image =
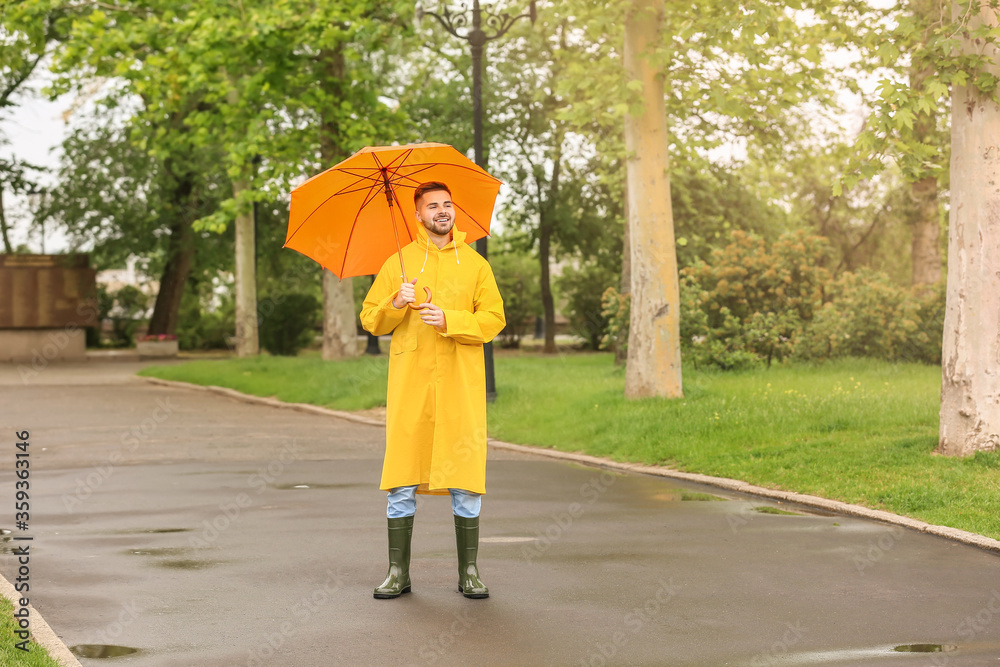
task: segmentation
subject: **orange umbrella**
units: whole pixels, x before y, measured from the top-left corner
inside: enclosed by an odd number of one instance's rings
[[[413,192],[419,184],[430,181],[441,181],[451,188],[456,228],[467,233],[466,242],[471,242],[489,234],[492,213],[501,182],[449,145],[436,143],[364,148],[342,162],[311,178],[292,190],[289,222],[284,247],[293,249],[316,261],[340,278],[376,274],[393,251],[399,253],[402,266],[401,239],[408,243],[416,238],[413,201]],[[404,282],[408,280],[403,266]]]

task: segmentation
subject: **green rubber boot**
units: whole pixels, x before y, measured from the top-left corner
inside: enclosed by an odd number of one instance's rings
[[[489,597],[488,589],[480,578],[477,566],[477,561],[479,534],[479,517],[467,518],[454,515],[458,556],[459,579],[458,590],[467,598],[480,599]]]
[[[388,518],[389,567],[385,580],[374,591],[374,599],[393,599],[411,591],[409,572],[411,536],[414,516],[393,519]]]

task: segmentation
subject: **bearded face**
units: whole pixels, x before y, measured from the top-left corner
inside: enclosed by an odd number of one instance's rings
[[[450,194],[443,190],[436,190],[424,194],[421,198],[417,210],[417,217],[431,235],[440,237],[447,236],[451,231],[454,224],[454,211]]]

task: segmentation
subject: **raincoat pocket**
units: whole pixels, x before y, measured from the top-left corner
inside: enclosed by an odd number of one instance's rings
[[[390,354],[395,355],[415,350],[417,346],[416,336],[412,334],[402,334],[394,333],[390,342]]]

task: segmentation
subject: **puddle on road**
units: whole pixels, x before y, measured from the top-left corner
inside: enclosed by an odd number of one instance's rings
[[[189,532],[193,529],[187,528],[159,528],[157,529],[132,529],[116,531],[116,534],[164,534],[184,532]]]
[[[687,491],[679,489],[666,489],[654,493],[648,497],[654,500],[667,502],[688,501],[728,501],[729,499],[711,494],[698,492]]]
[[[151,556],[157,557],[178,556],[191,552],[191,548],[185,547],[166,547],[164,548],[143,548],[129,549],[124,552],[128,555]]]
[[[771,506],[758,506],[753,508],[753,511],[764,514],[791,516],[806,516],[802,513],[784,510]]]
[[[171,560],[156,561],[154,564],[157,566],[172,569],[195,570],[207,569],[219,565],[223,561],[212,561],[189,559],[177,559]]]
[[[97,644],[82,644],[69,647],[71,652],[78,657],[83,658],[90,658],[94,659],[118,657],[138,653],[139,649],[124,646]]]
[[[694,492],[681,491],[681,501],[728,501],[729,499],[711,494]]]
[[[961,655],[995,655],[997,645],[973,644],[960,646],[953,644],[916,643],[892,646],[793,653],[772,657],[771,663],[777,665],[800,666],[804,665],[845,664],[855,661],[859,662],[877,660],[882,664],[881,658],[889,658],[894,653],[949,653],[961,650]]]
[[[0,529],[0,553],[7,554],[12,553],[15,547],[11,546],[12,539],[11,535],[12,531],[8,529]]]
[[[899,652],[922,653],[928,653],[949,652],[957,650],[958,646],[947,644],[908,644],[894,647],[893,651]]]

